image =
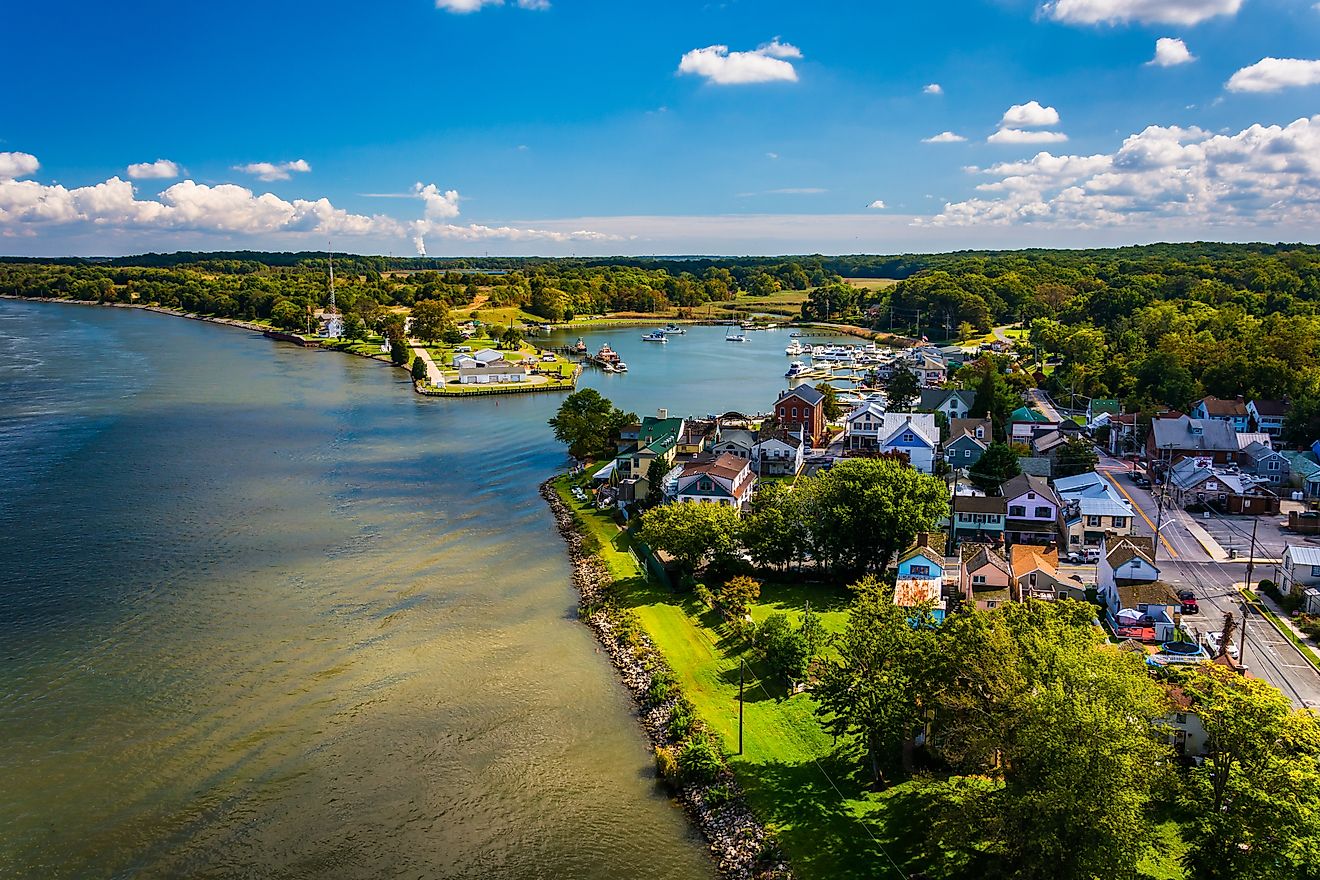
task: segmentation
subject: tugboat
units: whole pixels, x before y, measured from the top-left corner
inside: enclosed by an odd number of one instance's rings
[[[583,338],[579,337],[576,342],[573,348],[574,353],[579,354],[586,354],[588,350]]]
[[[657,330],[652,332],[641,335],[642,341],[663,343],[667,343],[667,337],[664,331]]]

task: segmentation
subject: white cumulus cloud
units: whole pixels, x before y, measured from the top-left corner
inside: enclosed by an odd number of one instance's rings
[[[1169,67],[1189,63],[1196,60],[1187,48],[1182,39],[1163,37],[1157,39],[1154,56],[1147,64],[1162,67]]]
[[[727,45],[714,45],[689,51],[682,56],[677,73],[701,76],[709,82],[720,85],[737,85],[780,81],[795,82],[798,78],[796,70],[788,59],[800,59],[803,53],[797,48],[776,38],[752,51],[731,51]]]
[[[180,168],[178,164],[172,161],[164,159],[159,159],[154,162],[134,163],[127,166],[127,176],[133,179],[172,179],[180,176]]]
[[[1034,144],[1066,142],[1068,139],[1066,133],[1037,130],[1027,130],[1011,128],[1001,128],[987,138],[987,143],[998,144]]]
[[[1129,23],[1194,25],[1214,17],[1235,15],[1241,7],[1243,0],[1054,0],[1044,4],[1042,10],[1049,18],[1063,23],[1084,25]]]
[[[234,170],[244,173],[257,176],[261,181],[288,180],[292,173],[307,173],[311,171],[311,166],[305,159],[300,159],[278,163],[264,162],[249,163],[244,165],[234,166]]]
[[[935,95],[939,95],[943,94],[943,87],[938,83],[930,83],[924,86],[923,91],[924,94]]]
[[[487,6],[503,6],[503,0],[435,0],[435,8],[458,14],[464,14],[476,12]],[[544,10],[550,7],[548,0],[519,0],[514,4],[519,8],[537,10]]]
[[[22,152],[0,152],[0,182],[34,174],[41,166],[34,155]]]
[[[1235,92],[1274,92],[1287,88],[1320,84],[1320,60],[1284,59],[1267,57],[1258,62],[1235,72],[1226,84],[1227,90]]]
[[[947,130],[933,136],[921,139],[923,143],[954,143],[965,142],[967,138]]]
[[[886,208],[886,203],[882,200],[877,199],[869,203],[867,206],[870,209],[882,209]]]
[[[1235,134],[1214,134],[1198,128],[1151,126],[1126,138],[1114,154],[1056,156],[1044,151],[1029,160],[970,170],[994,178],[978,186],[981,196],[948,204],[926,224],[940,226],[1009,226],[1027,224],[1084,229],[1190,221],[1206,226],[1236,227],[1278,224],[1313,225],[1320,221],[1320,114],[1284,126],[1255,124]]]
[[[1024,128],[1047,127],[1057,125],[1060,120],[1059,114],[1055,108],[1042,106],[1038,101],[1033,100],[1023,104],[1013,105],[1004,113],[1000,123],[1000,128]]]

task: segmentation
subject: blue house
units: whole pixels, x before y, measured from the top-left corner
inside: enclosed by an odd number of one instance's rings
[[[937,622],[943,622],[946,606],[943,594],[944,570],[943,535],[922,534],[917,534],[915,544],[898,558],[894,603],[900,607],[911,608],[928,603],[934,603],[932,615]]]

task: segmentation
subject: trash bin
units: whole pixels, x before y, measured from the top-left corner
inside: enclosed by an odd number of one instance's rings
[[[1238,556],[1238,551],[1235,549],[1229,549],[1229,559],[1236,559]]]

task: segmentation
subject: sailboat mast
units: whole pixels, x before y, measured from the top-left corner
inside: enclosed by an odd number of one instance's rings
[[[328,249],[329,263],[329,284],[330,290],[329,303],[329,307],[332,312],[336,309],[335,294],[333,266],[333,251]]]

